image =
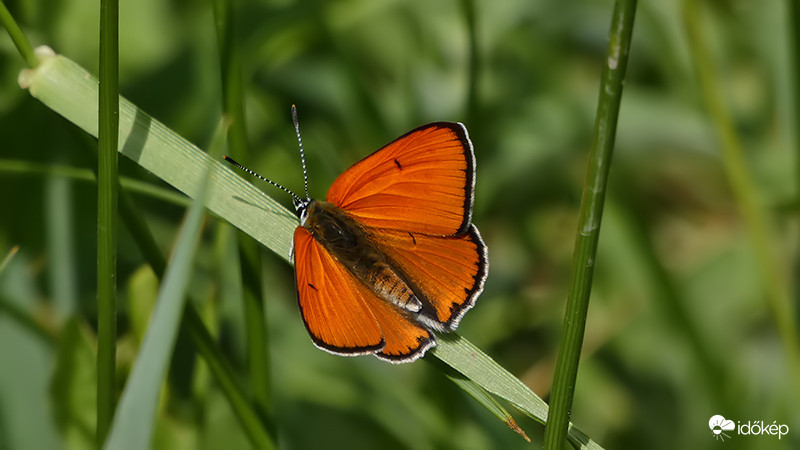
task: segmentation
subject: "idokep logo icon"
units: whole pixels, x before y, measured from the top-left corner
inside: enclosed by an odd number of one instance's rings
[[[735,429],[735,423],[731,420],[727,420],[721,415],[713,415],[709,420],[709,427],[714,435],[715,439],[724,441],[725,439],[731,437],[724,431],[730,431]]]
[[[747,421],[746,423],[738,422],[736,424],[731,420],[726,419],[721,415],[714,415],[709,420],[708,425],[715,439],[724,441],[727,438],[731,437],[726,431],[740,435],[740,436],[751,435],[755,436],[760,435],[767,435],[776,436],[780,439],[789,432],[789,426],[785,424],[777,424],[777,420],[770,424],[766,424],[762,421]]]

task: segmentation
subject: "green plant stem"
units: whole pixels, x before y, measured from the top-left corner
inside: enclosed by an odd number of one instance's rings
[[[593,143],[591,148],[579,215],[571,277],[564,322],[554,376],[548,419],[545,429],[544,448],[550,450],[562,450],[566,439],[583,339],[606,189],[613,149],[624,78],[632,33],[637,0],[617,0],[613,14],[607,56],[603,70],[599,96]]]
[[[97,416],[97,438],[98,448],[105,441],[113,418],[116,400],[116,262],[118,183],[118,140],[119,118],[118,67],[118,0],[101,0],[100,17],[99,127],[98,138],[98,237],[97,250],[98,278],[97,282],[98,298],[98,344],[97,367],[98,375]]]
[[[796,315],[787,290],[786,270],[778,264],[779,258],[775,252],[776,246],[771,237],[773,231],[766,212],[759,202],[756,185],[749,173],[741,142],[726,108],[722,94],[719,89],[718,77],[713,64],[713,59],[703,34],[702,16],[696,1],[687,0],[683,1],[683,18],[688,36],[690,54],[697,73],[702,99],[717,133],[722,152],[726,175],[735,199],[746,224],[749,240],[755,253],[756,261],[766,292],[766,299],[789,362],[790,377],[795,380],[800,380],[800,346]]]
[[[34,68],[38,66],[39,62],[35,55],[33,48],[26,36],[11,15],[4,3],[0,0],[0,22],[5,27],[22,57],[24,58],[29,68]]]
[[[259,279],[261,275],[261,260],[257,243],[244,233],[237,231],[241,267],[253,267],[249,280],[243,280],[246,291],[242,297],[244,311],[250,380],[254,402],[266,424],[270,425],[270,378],[266,323],[263,293]],[[229,124],[228,131],[228,145],[233,158],[243,159],[248,150],[244,102],[244,91],[238,47],[235,37],[235,27],[232,2],[228,0],[214,0],[213,4],[216,26],[222,86],[223,106],[223,114]],[[249,258],[246,263],[243,258]]]

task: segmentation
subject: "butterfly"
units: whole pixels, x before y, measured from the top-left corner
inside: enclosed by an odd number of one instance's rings
[[[481,293],[488,274],[487,248],[477,228],[471,223],[475,182],[475,155],[467,130],[462,123],[436,122],[421,126],[403,135],[355,164],[335,179],[323,201],[309,198],[305,160],[295,106],[292,111],[303,167],[306,195],[302,198],[280,185],[259,175],[226,156],[227,162],[291,194],[300,223],[293,235],[293,252],[297,298],[303,321],[314,345],[333,354],[349,356],[369,354],[394,363],[411,362],[421,357],[436,344],[434,332],[452,332]]]

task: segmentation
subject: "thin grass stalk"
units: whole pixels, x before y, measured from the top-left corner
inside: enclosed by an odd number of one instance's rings
[[[244,91],[238,47],[235,37],[236,31],[232,1],[227,0],[215,0],[213,3],[218,43],[223,101],[223,115],[229,124],[228,131],[228,147],[233,157],[243,160],[248,150],[244,102]],[[249,283],[243,283],[247,291],[242,297],[246,330],[250,381],[254,402],[265,423],[269,426],[270,378],[264,300],[260,282],[255,280]],[[245,253],[257,255],[260,250],[258,244],[242,232],[236,232],[241,262],[240,266],[245,266]],[[248,262],[254,268],[255,277],[261,277],[261,257],[251,257]]]
[[[748,236],[764,286],[767,303],[786,353],[791,379],[800,380],[800,345],[796,314],[788,293],[787,270],[780,265],[775,243],[771,238],[773,231],[767,212],[760,203],[756,185],[749,171],[742,145],[719,88],[719,78],[713,63],[713,59],[703,32],[702,14],[695,0],[684,0],[683,5],[683,20],[688,36],[690,55],[696,71],[702,98],[716,132],[721,148],[725,171],[733,194],[746,225]],[[795,394],[800,394],[797,388]]]
[[[116,400],[116,293],[118,174],[119,91],[118,86],[118,0],[101,0],[100,27],[99,117],[98,156],[97,277],[98,302],[97,407],[97,443],[99,448],[105,440],[112,422]]]
[[[569,289],[564,323],[556,365],[547,424],[545,428],[544,448],[548,450],[562,450],[566,440],[583,340],[606,189],[613,151],[616,128],[636,9],[637,0],[618,0],[615,5],[609,38],[606,62],[603,68],[594,134],[580,208],[571,275],[571,284]]]
[[[19,52],[25,60],[28,67],[33,68],[37,67],[39,63],[38,59],[35,55],[34,50],[26,36],[11,15],[4,3],[0,0],[0,22],[4,26]]]

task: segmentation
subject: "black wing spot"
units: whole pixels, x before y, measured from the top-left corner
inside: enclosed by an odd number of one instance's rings
[[[417,244],[416,240],[414,236],[411,232],[408,232],[408,233],[411,238],[414,245],[416,246]]]
[[[316,291],[318,291],[318,290],[313,284],[309,283],[307,283],[309,287]]]
[[[403,168],[399,161],[395,158],[394,160],[394,164],[396,165],[399,170],[402,170]]]

